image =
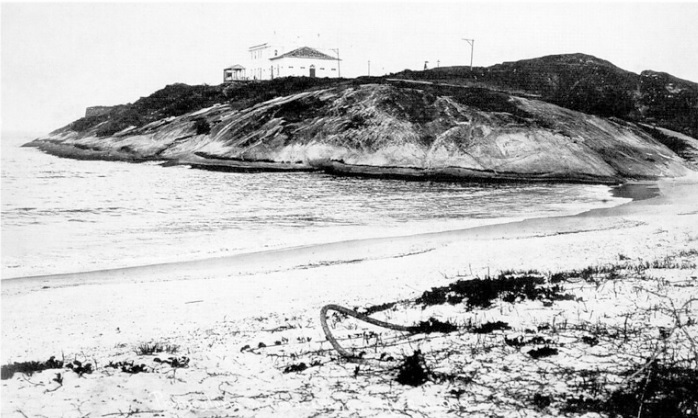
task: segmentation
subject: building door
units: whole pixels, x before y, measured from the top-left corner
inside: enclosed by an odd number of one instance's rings
[[[312,78],[316,77],[316,73],[315,66],[313,65],[311,65],[309,71],[309,76]]]

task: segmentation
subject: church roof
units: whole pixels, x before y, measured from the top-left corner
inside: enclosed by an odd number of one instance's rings
[[[328,60],[338,60],[338,59],[323,53],[315,49],[308,47],[302,47],[275,57],[270,58],[270,60],[274,60],[284,58],[310,58]]]

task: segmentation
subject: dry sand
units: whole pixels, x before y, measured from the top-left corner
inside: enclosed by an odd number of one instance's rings
[[[457,276],[483,276],[507,269],[553,272],[628,261],[638,263],[698,250],[698,177],[659,181],[660,196],[608,209],[595,210],[575,216],[540,219],[432,234],[352,241],[189,262],[2,281],[2,364],[57,357],[92,363],[98,370],[82,376],[63,370],[48,370],[28,377],[18,374],[2,383],[2,416],[11,416],[289,416],[317,416],[462,415],[555,415],[554,405],[535,407],[497,400],[497,391],[483,395],[465,384],[462,397],[453,395],[454,383],[429,383],[414,389],[394,383],[392,370],[362,370],[331,355],[317,319],[321,306],[332,303],[355,307],[416,298],[429,288],[448,284]],[[501,306],[478,313],[480,319],[506,316],[516,331],[543,321],[554,311],[529,304],[520,311]],[[189,357],[189,367],[176,369],[135,353],[134,348],[149,341],[180,346],[175,356]],[[597,313],[609,306],[632,308],[631,278],[625,290],[603,299],[604,289],[576,289],[587,298],[585,308]],[[698,297],[696,268],[653,272],[654,276],[685,284],[673,290],[677,299]],[[460,321],[473,320],[472,314],[457,310],[440,312],[406,307],[389,315],[396,322],[415,321],[434,315]],[[109,361],[132,361],[145,364],[152,373],[130,374],[104,367]],[[393,348],[408,355],[416,348],[444,352],[432,340],[407,340]],[[285,367],[302,361],[324,364],[299,373],[282,373]],[[488,353],[506,361],[502,367],[526,360],[511,360],[515,353],[500,347]],[[561,315],[582,309],[575,305],[554,313]],[[62,386],[52,380],[59,371],[64,378]],[[362,332],[356,324],[344,330]],[[697,340],[695,325],[687,331]],[[467,368],[466,362],[456,367],[464,373]],[[261,342],[270,347],[255,349]],[[254,349],[240,351],[247,344]]]

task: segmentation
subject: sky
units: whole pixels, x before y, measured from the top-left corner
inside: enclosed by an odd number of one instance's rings
[[[430,67],[469,64],[471,50],[464,38],[474,39],[474,66],[483,66],[546,55],[581,52],[605,59],[624,69],[638,73],[646,69],[666,72],[698,83],[698,1],[678,3],[658,2],[514,2],[354,1],[330,1],[305,3],[260,1],[224,3],[98,3],[1,3],[1,120],[3,132],[47,133],[83,116],[86,106],[130,103],[171,83],[220,84],[223,68],[245,60],[248,47],[274,39],[340,51],[342,76],[353,77],[368,74],[379,75],[408,69],[421,70],[427,60]]]

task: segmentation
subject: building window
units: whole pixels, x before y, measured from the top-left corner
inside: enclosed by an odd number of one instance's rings
[[[331,71],[336,71],[336,69],[334,68],[332,68]]]
[[[292,66],[288,66],[289,69],[295,68]]]
[[[324,67],[320,67],[320,70],[325,70],[325,68]]]
[[[274,50],[274,56],[277,56],[278,51],[276,50]]]
[[[300,69],[305,69],[305,67],[300,67]]]

